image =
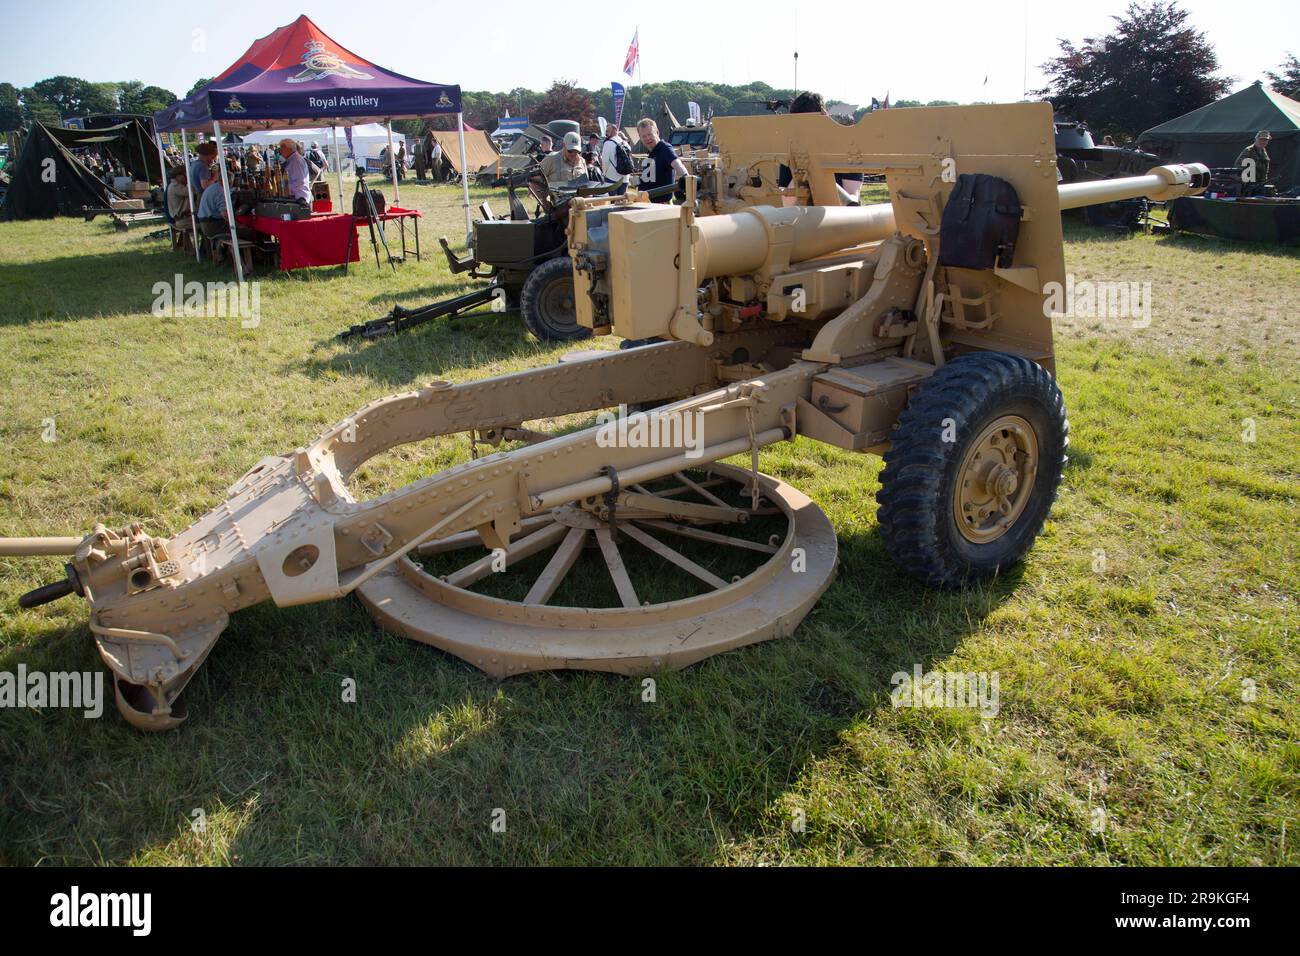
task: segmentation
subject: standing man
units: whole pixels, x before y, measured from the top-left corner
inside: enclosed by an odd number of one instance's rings
[[[310,180],[306,160],[299,150],[296,142],[291,138],[281,139],[279,152],[282,158],[289,185],[289,194],[310,206],[311,199]]]
[[[441,144],[436,138],[431,136],[432,148],[430,163],[431,163],[432,176],[435,182],[443,182],[443,150]]]
[[[1241,151],[1233,164],[1241,170],[1242,188],[1241,195],[1246,196],[1257,194],[1268,178],[1270,162],[1267,146],[1272,137],[1268,130],[1260,130],[1256,134],[1252,144]]]
[[[670,144],[660,139],[657,124],[652,118],[644,118],[636,124],[641,143],[648,150],[640,178],[639,189],[648,190],[670,185],[680,178],[688,175],[688,171]],[[662,196],[654,201],[667,203],[670,196]]]
[[[307,158],[323,173],[328,172],[329,170],[328,160],[321,150],[317,142],[313,141]]]
[[[413,157],[417,180],[421,184],[425,181],[426,165],[423,137],[417,137],[414,142],[413,147]]]
[[[406,166],[406,155],[405,138],[404,135],[398,149],[396,165],[398,178],[399,182],[404,181]]]
[[[431,129],[426,128],[423,139],[423,149],[424,159],[429,175],[436,179],[438,170],[433,156],[434,152],[435,138]]]
[[[606,131],[606,137],[600,151],[600,168],[605,179],[618,184],[616,189],[611,191],[611,195],[625,195],[630,172],[634,170],[629,149],[623,141],[621,131],[612,124],[608,124]]]

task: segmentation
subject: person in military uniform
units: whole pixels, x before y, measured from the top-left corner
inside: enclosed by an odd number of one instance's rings
[[[1253,143],[1238,154],[1234,164],[1241,171],[1242,181],[1242,196],[1258,194],[1269,177],[1270,158],[1266,148],[1272,136],[1266,129],[1256,133]]]

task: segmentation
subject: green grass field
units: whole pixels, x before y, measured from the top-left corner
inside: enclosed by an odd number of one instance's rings
[[[1297,553],[1300,255],[1190,239],[1117,236],[1071,226],[1065,261],[1078,278],[1152,281],[1152,326],[1062,319],[1057,366],[1074,433],[1059,503],[1029,560],[991,585],[959,593],[930,592],[901,575],[884,554],[873,503],[880,463],[801,439],[763,452],[763,470],[793,483],[824,507],[839,534],[842,565],[835,583],[794,637],[735,651],[658,679],[655,703],[642,702],[642,681],[574,672],[496,681],[436,650],[381,632],[355,600],[281,610],[267,604],[238,614],[187,692],[192,718],[177,732],[146,736],[127,727],[109,701],[100,721],[66,710],[0,709],[0,861],[12,864],[567,863],[674,864],[1300,864],[1300,564]],[[244,330],[237,319],[153,317],[154,282],[230,278],[136,232],[66,220],[0,224],[0,535],[82,534],[97,520],[171,534],[222,499],[225,488],[263,455],[291,450],[370,399],[437,379],[461,381],[552,362],[565,350],[533,342],[514,313],[487,314],[364,345],[334,342],[340,327],[464,288],[439,259],[404,263],[395,277],[365,259],[346,277],[331,269],[262,279],[260,327]],[[101,668],[77,598],[24,612],[17,595],[60,574],[59,559],[0,559],[0,671]],[[891,674],[922,668],[999,673],[1000,712],[891,707]],[[466,439],[409,448],[367,466],[360,491],[388,488],[469,457]],[[431,252],[440,233],[463,239],[463,215],[452,187],[405,186],[402,200],[426,211],[421,243]],[[357,681],[357,703],[341,702],[343,679]]]

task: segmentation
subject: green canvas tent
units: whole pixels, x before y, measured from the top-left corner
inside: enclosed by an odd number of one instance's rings
[[[1257,82],[1224,98],[1145,131],[1138,137],[1137,146],[1159,156],[1163,162],[1199,162],[1211,167],[1231,167],[1241,150],[1250,144],[1256,131],[1267,130],[1273,135],[1268,150],[1270,157],[1270,179],[1282,192],[1300,183],[1300,103],[1270,89]]]
[[[125,198],[98,178],[71,153],[64,141],[73,141],[80,132],[51,127],[36,121],[27,135],[19,158],[6,169],[11,181],[6,193],[3,211],[5,218],[21,220],[53,217],[57,215],[78,216],[86,206],[104,208]]]

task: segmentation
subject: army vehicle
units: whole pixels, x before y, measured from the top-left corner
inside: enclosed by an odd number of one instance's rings
[[[1060,183],[1072,183],[1134,175],[1160,162],[1156,155],[1135,148],[1096,143],[1089,128],[1082,122],[1060,119],[1054,123]],[[1142,227],[1147,222],[1150,204],[1144,196],[1082,207],[1073,213],[1091,225],[1128,230]]]
[[[266,600],[290,606],[356,594],[382,626],[451,653],[496,676],[570,667],[635,675],[684,666],[731,648],[793,634],[832,580],[838,559],[834,528],[812,499],[758,469],[761,448],[800,437],[883,456],[878,517],[885,548],[903,570],[931,587],[958,587],[991,577],[1022,559],[1041,530],[1061,478],[1069,427],[1056,379],[1048,294],[1064,280],[1061,210],[1140,196],[1163,200],[1203,191],[1209,174],[1202,166],[1160,166],[1140,176],[1058,185],[1051,111],[1046,104],[881,110],[848,127],[816,114],[717,118],[718,160],[688,181],[681,206],[653,205],[643,194],[573,199],[567,229],[578,321],[594,333],[665,340],[475,382],[438,382],[369,403],[303,447],[256,462],[212,511],[172,537],[98,524],[85,537],[3,540],[0,554],[70,554],[64,578],[21,597],[24,608],[75,593],[88,600],[92,635],[113,676],[120,713],[137,728],[162,731],[185,719],[183,690],[238,611]],[[370,500],[356,500],[347,481],[366,460],[405,443],[464,433],[488,452]],[[841,205],[835,173],[884,174],[890,201],[858,208]],[[596,423],[574,429],[558,417],[597,412]],[[776,185],[781,164],[794,171],[789,187]]]
[[[542,159],[541,142],[543,136],[550,137],[553,144],[561,143],[566,132],[580,132],[579,122],[571,120],[555,120],[544,124],[531,124],[517,135],[506,149],[502,151],[496,160],[481,167],[474,177],[478,185],[496,187],[507,185],[511,176],[522,174]]]
[[[541,341],[564,341],[588,337],[591,331],[577,324],[573,298],[572,267],[567,255],[566,234],[570,203],[576,196],[604,194],[614,185],[585,179],[550,186],[535,166],[507,177],[509,213],[500,218],[485,200],[479,207],[481,218],[474,221],[467,256],[457,256],[444,236],[439,240],[451,272],[489,281],[487,285],[471,292],[415,309],[395,305],[385,317],[349,327],[338,338],[378,338],[442,318],[452,318],[488,305],[498,310],[518,307],[527,328]],[[522,187],[533,201],[535,211],[530,215],[518,192]]]

